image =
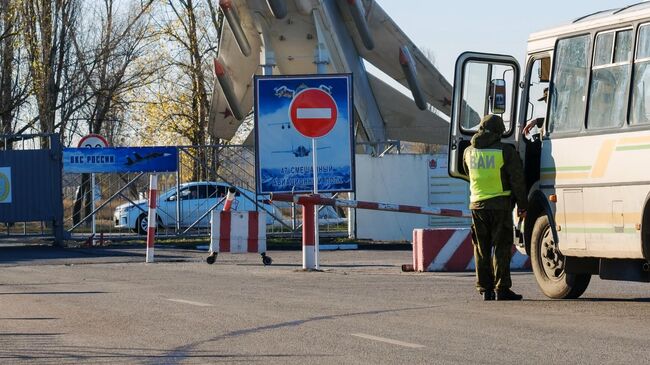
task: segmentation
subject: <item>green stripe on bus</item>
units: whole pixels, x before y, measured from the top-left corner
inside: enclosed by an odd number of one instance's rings
[[[587,171],[591,170],[592,166],[561,166],[557,167],[542,167],[541,170],[543,172],[567,171]]]
[[[616,147],[616,151],[624,151],[637,150],[641,150],[650,149],[650,144],[646,144],[644,145],[638,145],[626,146],[622,146]]]
[[[636,228],[624,228],[623,232],[617,231],[613,228],[583,228],[585,229],[577,228],[563,228],[563,231],[567,233],[596,233],[605,234],[624,233],[628,234],[637,232]]]

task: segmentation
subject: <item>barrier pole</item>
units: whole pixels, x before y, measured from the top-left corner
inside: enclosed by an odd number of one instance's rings
[[[314,251],[315,269],[319,269],[319,218],[318,214],[319,210],[318,204],[313,206],[314,212],[314,236]],[[312,138],[312,146],[313,168],[313,194],[318,196],[318,176],[317,153],[317,143],[316,138]]]
[[[156,226],[157,222],[156,215],[157,191],[157,175],[153,173],[150,177],[149,202],[148,221],[147,239],[146,256],[146,263],[154,263],[154,245]]]
[[[216,226],[216,219],[220,219],[220,214],[218,211],[212,210],[210,214],[210,236],[209,253],[211,254],[214,252],[218,251],[218,234]]]
[[[303,195],[299,196],[286,193],[274,193],[270,195],[272,201],[278,201],[293,202],[300,205],[306,204],[317,205],[325,205],[344,208],[364,209],[373,210],[398,212],[416,214],[420,214],[438,216],[456,217],[471,218],[471,212],[467,210],[425,207],[388,203],[348,200],[329,198],[318,195]]]
[[[303,269],[316,269],[315,245],[314,238],[315,238],[314,205],[310,204],[304,204],[302,208],[303,222],[302,231],[303,265]]]
[[[235,200],[236,189],[233,187],[229,187],[225,202],[224,204],[223,211],[230,211],[234,198]]]

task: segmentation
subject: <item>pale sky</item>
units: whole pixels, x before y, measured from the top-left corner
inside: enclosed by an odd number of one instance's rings
[[[448,80],[452,83],[454,63],[457,57],[464,51],[476,51],[514,55],[523,64],[529,34],[538,31],[569,23],[576,18],[601,10],[617,8],[640,2],[640,0],[551,0],[540,1],[520,0],[465,1],[461,0],[444,1],[435,0],[376,0],[419,48],[431,50],[435,58],[435,65]]]

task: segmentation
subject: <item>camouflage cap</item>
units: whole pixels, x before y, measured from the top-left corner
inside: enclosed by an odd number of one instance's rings
[[[548,97],[548,87],[544,88],[542,97],[536,100],[538,101],[547,101]]]
[[[499,115],[489,114],[482,118],[479,126],[479,130],[483,130],[485,132],[492,133],[500,135],[505,132],[505,127],[503,119]]]

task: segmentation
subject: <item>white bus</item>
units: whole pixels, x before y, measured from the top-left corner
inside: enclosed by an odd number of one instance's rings
[[[567,25],[532,34],[529,38],[526,62],[523,71],[512,56],[465,52],[456,63],[453,107],[451,123],[449,172],[451,176],[467,179],[462,168],[462,155],[478,125],[480,116],[494,110],[496,88],[506,81],[506,107],[498,106],[507,125],[502,141],[516,145],[524,163],[530,202],[527,218],[523,224],[520,246],[529,254],[536,279],[544,294],[552,298],[575,298],[584,293],[593,274],[605,279],[650,282],[650,1],[618,9],[608,10],[584,16]],[[521,129],[533,119],[542,123],[527,138],[522,136]]]

